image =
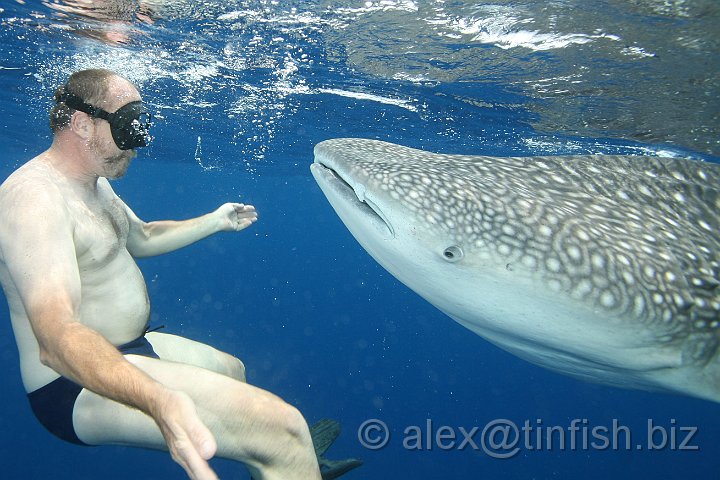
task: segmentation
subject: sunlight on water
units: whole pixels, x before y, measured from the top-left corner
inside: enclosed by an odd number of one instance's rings
[[[1,14],[5,35],[26,39],[29,46],[16,60],[0,59],[3,68],[23,68],[38,81],[31,88],[39,105],[45,93],[76,69],[100,66],[118,70],[140,86],[161,117],[181,107],[196,109],[204,119],[230,118],[234,125],[229,139],[246,156],[263,163],[283,121],[296,114],[308,95],[329,94],[403,109],[417,115],[414,124],[451,118],[460,123],[463,117],[432,109],[435,95],[446,95],[463,104],[464,115],[479,107],[478,116],[505,110],[523,112],[538,134],[550,134],[549,138],[524,141],[525,146],[547,145],[558,134],[614,138],[672,145],[715,155],[720,154],[720,136],[717,114],[720,109],[719,23],[720,7],[712,0],[690,2],[650,0],[592,5],[572,1],[463,3],[398,1],[290,2],[258,1],[165,2],[158,0],[135,2],[99,2],[100,7],[85,11],[80,2],[46,1],[42,7],[14,5]],[[449,138],[470,138],[456,127],[437,134]],[[181,97],[164,95],[170,85],[180,87]],[[576,150],[571,144],[561,143],[554,151]]]

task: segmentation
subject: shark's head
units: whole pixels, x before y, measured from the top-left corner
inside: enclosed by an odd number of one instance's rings
[[[477,302],[468,303],[468,298],[477,294],[483,283],[489,286],[502,280],[505,272],[515,268],[494,254],[490,244],[495,236],[493,218],[501,216],[496,200],[489,193],[481,199],[472,184],[474,179],[469,170],[466,175],[458,174],[458,168],[463,168],[456,157],[429,154],[422,151],[378,141],[363,139],[334,139],[319,143],[315,149],[315,160],[311,170],[318,184],[347,227],[364,248],[391,273],[415,291],[445,312],[456,318],[468,318],[467,309],[474,309],[472,316],[477,316]],[[488,302],[500,304],[506,300],[497,291],[487,297]],[[513,236],[506,225],[498,233]]]

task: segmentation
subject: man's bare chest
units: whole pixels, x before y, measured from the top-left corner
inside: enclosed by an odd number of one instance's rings
[[[111,199],[101,199],[95,203],[90,203],[81,201],[71,202],[70,211],[74,225],[73,232],[76,254],[81,271],[85,268],[91,269],[104,266],[117,257],[118,253],[125,250],[129,226],[127,216],[119,201]]]

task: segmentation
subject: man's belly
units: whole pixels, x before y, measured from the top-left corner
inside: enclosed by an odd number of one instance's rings
[[[99,270],[95,271],[83,270],[81,264],[81,303],[79,315],[81,323],[100,333],[112,344],[119,345],[135,339],[144,333],[149,317],[150,307],[146,287],[141,273],[131,256],[128,253],[126,257],[119,256]],[[57,373],[42,364],[39,358],[39,348],[23,308],[16,295],[7,295],[14,307],[10,309],[20,357],[21,371],[24,385],[27,391],[33,391],[58,377]]]
[[[99,332],[109,341],[115,345],[123,344],[136,338],[143,333],[149,320],[150,306],[145,283],[142,274],[133,260],[119,268],[110,268],[106,269],[98,275],[87,275],[82,280],[82,296],[80,314],[80,319],[83,324]]]

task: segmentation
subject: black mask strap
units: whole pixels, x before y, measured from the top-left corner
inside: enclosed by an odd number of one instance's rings
[[[89,104],[84,101],[78,96],[71,92],[66,85],[63,88],[63,92],[57,101],[64,103],[70,108],[83,112],[95,118],[99,118],[108,121],[110,120],[110,113],[98,107]]]

